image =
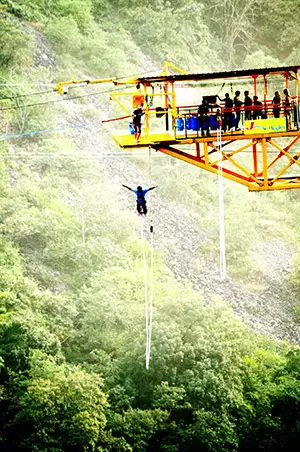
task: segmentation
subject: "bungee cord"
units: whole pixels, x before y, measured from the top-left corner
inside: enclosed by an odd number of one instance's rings
[[[148,287],[148,271],[146,255],[145,250],[144,224],[144,219],[141,220],[141,233],[142,249],[144,272],[144,293],[145,313],[146,335],[146,369],[149,370],[151,351],[152,328],[153,314],[153,286],[154,264],[153,241],[153,223],[151,217],[150,222],[150,268],[149,272],[150,276],[149,285]],[[149,187],[151,187],[151,147],[149,147]],[[151,208],[151,193],[149,199],[149,205]]]
[[[218,183],[219,205],[219,229],[220,251],[220,277],[221,281],[226,280],[226,267],[225,244],[225,238],[224,215],[224,194],[223,171],[223,165],[222,142],[222,131],[221,127],[217,130],[218,144],[219,144],[218,149],[219,149],[218,156]]]
[[[148,348],[149,350],[149,330],[148,309],[148,282],[147,267],[147,263],[145,251],[144,227],[144,222],[142,218],[141,223],[141,229],[142,251],[143,256],[144,274],[144,293],[145,309],[145,313],[146,335],[146,369],[150,368],[149,367]]]
[[[149,315],[148,338],[148,362],[146,362],[146,367],[148,370],[150,361],[151,349],[152,330],[153,312],[153,272],[154,268],[153,257],[153,234],[154,236],[153,227],[153,221],[151,213],[150,224],[150,286],[149,309]],[[152,180],[152,161],[151,146],[149,146],[149,187],[151,187]],[[150,191],[149,204],[151,209],[152,194]]]

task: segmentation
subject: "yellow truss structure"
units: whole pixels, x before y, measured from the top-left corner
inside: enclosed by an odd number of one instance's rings
[[[158,151],[213,173],[219,174],[219,153],[222,153],[222,176],[247,187],[249,191],[260,191],[281,190],[295,188],[300,188],[300,159],[300,149],[296,150],[295,146],[300,136],[299,132],[287,132],[284,146],[277,141],[282,141],[282,134],[272,134],[272,136],[256,135],[250,138],[238,134],[227,136],[223,134],[221,142],[217,136],[174,140],[170,134],[154,134],[147,138],[142,138],[138,144],[129,136],[114,136],[115,141],[121,148],[135,150],[140,147],[149,146]],[[233,150],[226,150],[229,145],[234,146]],[[294,173],[294,168],[299,169],[299,174]],[[179,149],[184,145],[184,150]]]

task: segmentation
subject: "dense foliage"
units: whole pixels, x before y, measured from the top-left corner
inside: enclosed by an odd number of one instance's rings
[[[139,240],[135,233],[136,218],[120,204],[117,187],[107,178],[99,161],[78,159],[72,140],[48,134],[0,142],[0,440],[2,451],[54,452],[65,451],[166,451],[293,451],[300,438],[300,347],[278,343],[249,331],[226,306],[214,300],[209,307],[203,305],[200,296],[187,285],[177,283],[157,253],[155,257],[155,316],[150,370],[145,369],[143,274]],[[55,78],[99,73],[103,76],[122,75],[150,69],[166,58],[191,70],[230,68],[247,64],[264,65],[266,61],[285,63],[298,62],[297,32],[291,42],[286,34],[277,42],[274,30],[282,27],[294,12],[296,28],[299,14],[291,0],[242,2],[234,0],[195,1],[155,0],[130,2],[126,0],[3,0],[0,15],[0,56],[1,96],[1,134],[18,133],[56,125],[64,111],[56,104],[26,107],[35,97],[21,97],[43,88]],[[300,203],[298,194],[277,193],[264,199],[253,196],[246,204],[240,189],[232,187],[226,201],[228,208],[227,226],[233,233],[228,242],[228,260],[232,274],[238,276],[255,273],[245,249],[250,249],[257,240],[278,235],[284,240],[296,243]],[[217,197],[214,180],[209,176],[196,174],[194,169],[181,166],[179,171],[166,171],[167,162],[155,167],[153,172],[166,199],[176,199],[192,207],[212,242],[217,234],[217,226],[211,220]],[[44,69],[35,62],[34,30],[46,36],[57,53],[57,72]],[[246,222],[251,216],[251,228],[241,231],[236,221],[235,211],[240,212]],[[269,221],[264,223],[259,215],[262,203]],[[296,263],[295,284],[299,285],[299,270]],[[202,252],[214,252],[203,245]],[[47,92],[39,101],[48,101]]]

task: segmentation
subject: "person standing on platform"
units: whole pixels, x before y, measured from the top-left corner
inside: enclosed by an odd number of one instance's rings
[[[245,119],[247,120],[251,120],[252,118],[252,112],[251,107],[253,103],[252,99],[249,95],[249,91],[245,91],[244,94],[245,98],[244,102],[245,110]]]
[[[231,98],[230,97],[228,92],[227,94],[226,92],[224,100],[219,98],[221,97],[217,96],[220,101],[225,102],[224,109],[224,116],[223,127],[223,131],[226,132],[228,127],[228,130],[229,132],[232,126],[233,112],[232,114],[233,102]]]
[[[222,127],[222,118],[221,111],[219,108],[216,110],[215,121],[216,127],[217,129],[221,129]]]
[[[241,115],[241,110],[242,102],[240,99],[240,91],[236,91],[235,94],[235,98],[234,96],[233,102],[235,109],[236,118],[235,123],[235,128],[236,130],[240,130],[239,127],[239,123]]]
[[[204,99],[203,99],[201,104],[198,109],[198,113],[200,124],[201,131],[201,135],[204,136],[204,132],[206,132],[206,136],[210,136],[209,127],[209,115],[208,117],[209,110],[209,106],[206,100]]]
[[[275,94],[272,101],[273,107],[273,112],[274,118],[279,118],[280,116],[280,112],[281,108],[280,107],[281,101],[281,97],[279,91],[275,91]]]
[[[263,118],[262,117],[262,102],[258,100],[258,96],[254,96],[253,99],[253,107],[254,105],[253,112],[253,118],[254,120]]]
[[[291,108],[292,110],[291,101],[291,97],[288,89],[287,88],[283,90],[284,98],[283,102],[285,115],[287,119],[287,128],[290,129],[291,127]]]

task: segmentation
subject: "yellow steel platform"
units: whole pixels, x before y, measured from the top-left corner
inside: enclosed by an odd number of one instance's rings
[[[158,133],[156,134],[148,134],[147,137],[143,135],[140,138],[139,142],[135,141],[134,135],[126,134],[128,135],[123,135],[113,136],[114,139],[118,146],[122,148],[143,147],[162,143],[167,144],[171,143],[173,144],[177,142],[171,134],[167,133]]]
[[[187,137],[178,134],[176,137],[170,133],[149,133],[147,136],[143,135],[140,138],[139,142],[136,142],[133,135],[127,134],[113,136],[114,140],[118,146],[125,149],[143,147],[162,145],[187,144],[217,141],[218,138],[216,132],[212,132],[210,137],[203,137],[196,134],[189,133]],[[267,140],[271,138],[291,137],[300,135],[300,130],[293,130],[282,133],[270,133],[247,135],[239,131],[222,133],[222,141],[241,140],[249,140],[266,138]]]

